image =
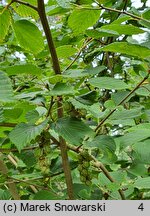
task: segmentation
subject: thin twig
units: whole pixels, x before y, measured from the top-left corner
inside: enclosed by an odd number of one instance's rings
[[[138,85],[137,83],[137,85],[127,96],[123,98],[111,112],[103,119],[101,121],[97,126],[95,129],[95,132],[98,133],[98,131],[102,124],[116,111],[117,107],[125,102],[138,88],[142,85],[144,81],[148,79],[149,75],[149,72]]]
[[[19,179],[12,177],[8,177],[8,178],[13,180],[17,182],[21,182],[26,184],[30,186],[31,185],[35,187],[39,188],[43,190],[51,191],[53,191],[48,188],[49,187],[44,187],[37,184],[35,184],[32,182],[30,181],[32,180],[25,180]]]
[[[32,185],[30,185],[30,187],[34,193],[37,193],[38,191],[36,187]]]
[[[14,2],[16,2],[20,4],[24,5],[33,9],[37,11],[38,11],[38,8],[35,6],[27,2],[26,2],[19,0],[14,0]]]
[[[124,14],[129,16],[135,19],[144,21],[150,23],[150,21],[146,19],[144,19],[144,18],[133,14],[126,11],[116,9],[112,8],[106,7],[103,5],[102,4],[98,4],[99,6],[99,8],[93,8],[95,7],[90,8],[92,7],[87,7],[79,5],[74,4],[77,8],[81,9],[92,10],[102,10],[103,9],[108,11],[115,12],[120,14]]]
[[[18,123],[0,123],[0,127],[15,127],[17,124]]]
[[[144,19],[144,18],[130,13],[126,11],[122,11],[120,10],[107,7],[106,7],[102,5],[100,5],[100,9],[104,9],[109,11],[116,12],[120,14],[124,14],[129,16],[138,20],[143,20],[141,21],[149,22],[150,24],[150,21],[146,19]]]
[[[54,97],[52,96],[51,98],[49,107],[46,117],[51,116],[52,119],[51,113],[52,107],[53,106],[55,102],[54,101]]]
[[[74,63],[78,58],[80,55],[82,51],[88,44],[94,40],[95,39],[91,38],[89,40],[89,38],[85,40],[83,45],[80,49],[76,56],[73,60],[67,67],[65,70],[65,71],[69,69]]]
[[[19,152],[17,148],[12,148],[14,149],[8,148],[0,148],[0,152],[3,153],[15,152]],[[32,146],[23,148],[21,151],[29,151],[34,150],[40,147],[38,146],[40,145],[35,145],[37,146]],[[49,138],[54,142],[50,144],[54,144],[59,146],[60,145],[59,141],[58,141],[52,136]]]
[[[11,6],[11,4],[15,2],[15,0],[11,0],[10,3],[7,4],[4,8],[2,12],[2,13],[6,10]]]
[[[3,11],[8,9],[11,5],[11,4],[16,3],[18,3],[29,7],[37,11],[37,7],[29,3],[19,0],[12,0],[11,2],[6,5]]]
[[[7,155],[9,156],[7,156],[11,163],[16,167],[17,167],[17,163],[15,159],[9,154]]]
[[[0,152],[4,153],[13,152],[19,152],[18,149],[14,148],[15,149],[9,149],[11,148],[7,149],[8,148],[4,149],[6,148],[0,148]],[[32,150],[39,148],[39,146],[30,146],[32,147],[27,147],[21,150],[21,151],[25,151]]]

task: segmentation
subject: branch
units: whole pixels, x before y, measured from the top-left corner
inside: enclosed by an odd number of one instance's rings
[[[9,148],[4,149],[6,148],[0,148],[0,152],[4,153],[15,152],[19,152],[18,149],[14,148],[15,149],[9,149],[11,148],[7,149]],[[27,147],[21,150],[24,151],[33,150],[39,148],[39,146],[34,146],[30,147]]]
[[[38,11],[41,22],[45,33],[52,59],[54,71],[56,75],[59,74],[61,74],[60,66],[58,58],[52,36],[51,32],[46,15],[45,11],[44,0],[38,0]],[[65,140],[61,137],[59,137],[60,148],[61,152],[62,162],[67,188],[69,200],[74,198],[73,193],[73,186],[70,167],[67,152],[67,148]],[[58,118],[62,118],[63,116],[62,99],[63,101],[62,96],[58,96],[60,97],[57,97],[57,112]]]
[[[88,7],[84,7],[80,5],[72,4],[74,5],[80,9],[93,10],[102,10],[103,9],[108,11],[115,12],[121,14],[125,14],[135,19],[144,21],[150,23],[150,21],[146,19],[144,19],[144,18],[133,14],[126,11],[116,9],[103,6],[101,3],[100,5],[97,1],[97,3],[99,7],[100,8],[93,8],[95,7],[92,8]]]
[[[45,11],[44,1],[42,0],[38,0],[38,13],[44,30],[48,44],[49,49],[51,54],[53,65],[53,69],[54,67],[55,74],[61,74],[61,72],[59,62],[56,51],[55,46],[53,41],[51,32],[48,22]]]
[[[144,82],[144,81],[148,79],[150,72],[148,72],[147,76],[144,77],[142,81],[138,84],[137,85],[126,97],[122,99],[112,111],[103,119],[101,121],[97,126],[95,129],[95,132],[99,133],[98,132],[98,131],[102,124],[116,111],[117,107],[123,103],[137,90]]]
[[[36,7],[33,5],[29,3],[19,0],[11,0],[11,2],[5,6],[4,10],[8,9],[11,5],[11,4],[15,2],[21,4],[22,4],[31,8],[37,11],[37,7]]]
[[[80,55],[82,51],[88,44],[94,40],[93,38],[88,39],[90,38],[88,38],[84,43],[82,47],[80,49],[76,56],[73,60],[67,67],[65,70],[65,71],[69,69],[74,63],[78,58]]]
[[[51,114],[52,108],[55,102],[54,101],[54,97],[52,95],[51,99],[48,111],[46,117],[51,116],[51,120],[52,119],[52,115]]]
[[[11,0],[10,3],[7,4],[4,8],[2,12],[2,13],[10,7],[8,6],[12,6],[10,5],[16,0]]]
[[[33,180],[25,180],[19,179],[12,177],[10,177],[8,178],[17,182],[21,182],[26,184],[30,186],[33,186],[39,188],[43,190],[51,191],[53,191],[49,189],[49,188],[41,186],[41,185],[36,184],[32,182]],[[34,180],[34,181],[35,181],[36,180]]]
[[[101,170],[102,170],[102,171],[107,178],[112,182],[116,182],[111,176],[109,172],[103,164],[97,160],[94,156],[90,154],[90,156],[93,162],[93,165],[97,168]],[[77,153],[83,152],[81,151],[84,149],[75,146],[70,145],[66,146],[69,147],[67,148]],[[118,191],[123,201],[124,199],[125,201],[125,196],[122,190],[120,188]]]
[[[14,200],[20,200],[20,197],[17,191],[16,185],[15,184],[12,180],[8,180],[8,183],[7,184],[9,188],[9,190]],[[3,175],[8,176],[6,175],[10,172],[9,171],[6,165],[2,159],[0,159],[0,171]],[[2,154],[0,154],[0,157],[2,157]]]
[[[96,160],[97,159],[92,156],[93,160],[94,160],[94,164],[97,168],[101,169],[104,174],[111,182],[115,182],[115,180],[113,179],[108,171],[104,165],[100,162]],[[120,188],[118,191],[123,201],[124,199],[125,201],[125,196],[122,190]]]
[[[15,127],[17,124],[18,123],[0,123],[0,127]]]
[[[19,0],[15,0],[13,1],[23,5],[27,6],[37,11],[38,11],[37,7],[29,3]]]
[[[16,167],[17,167],[17,163],[15,159],[9,154],[7,155],[9,156],[7,156],[11,163]]]

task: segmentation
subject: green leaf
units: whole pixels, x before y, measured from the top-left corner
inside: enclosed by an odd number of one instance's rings
[[[78,119],[74,118],[62,118],[57,121],[55,125],[54,123],[53,125],[55,132],[62,136],[66,141],[72,144],[76,145],[80,145],[83,140],[85,136],[93,136],[94,134],[94,133],[90,127],[88,126],[82,121]]]
[[[66,78],[70,78],[75,79],[80,77],[84,77],[88,75],[87,74],[86,75],[82,69],[77,69],[79,70],[75,69],[70,69],[68,70],[67,70],[63,73],[63,77]]]
[[[89,200],[90,198],[90,192],[89,192],[85,189],[84,189],[80,191],[78,195],[79,198],[80,196],[80,199],[85,200]]]
[[[14,2],[11,6],[12,6],[16,13],[22,17],[31,17],[35,19],[39,18],[38,17],[38,15],[37,11],[25,5],[19,4]],[[36,0],[24,0],[26,1],[23,1],[31,4],[35,6],[36,6],[36,2],[37,4]]]
[[[90,189],[87,185],[83,184],[75,183],[74,182],[73,187],[75,195],[75,197],[77,200],[79,196],[82,197],[81,194],[82,191],[86,191],[86,192],[90,193]],[[84,196],[85,198],[85,195]]]
[[[4,117],[3,108],[0,107],[0,122],[3,122],[4,121]]]
[[[4,12],[2,13],[0,13],[0,43],[2,43],[6,36],[8,32],[11,22],[11,17],[9,11],[10,10],[4,10]]]
[[[19,180],[22,179],[22,180],[25,179],[32,180],[33,177],[34,179],[37,178],[42,178],[42,175],[40,173],[36,172],[33,173],[28,173],[20,174],[22,173],[12,175],[12,177]]]
[[[21,153],[20,157],[23,162],[24,163],[25,163],[28,168],[32,167],[32,166],[36,165],[37,161],[35,157],[35,155],[33,151],[31,150],[29,151],[25,151]]]
[[[9,109],[5,109],[4,111],[5,121],[16,120],[20,117],[23,112],[23,110],[19,108],[15,108],[13,106],[10,110],[10,107]]]
[[[22,113],[20,117],[19,118],[19,122],[26,122],[26,118],[25,117],[27,112],[28,112],[35,109],[36,108],[35,104],[29,102],[24,100],[25,101],[21,100],[20,101],[16,101],[18,102],[16,103],[14,108],[16,113],[17,109],[18,109],[19,114],[20,113],[22,109]],[[8,111],[7,113],[9,114]],[[13,113],[12,114],[13,116]],[[16,116],[17,118],[17,115]]]
[[[143,18],[148,20],[149,22],[150,14],[150,8],[149,8],[145,10],[144,11],[142,14],[142,16]]]
[[[82,5],[86,5],[90,4],[90,6],[93,2],[93,0],[79,0],[79,4]]]
[[[38,76],[39,75],[43,72],[42,71],[40,68],[33,64],[24,64],[20,65],[22,64],[19,65],[15,64],[17,65],[10,66],[5,68],[6,71],[8,75],[12,75],[23,74],[30,74]]]
[[[104,135],[99,135],[90,142],[88,142],[86,146],[90,147],[97,148],[101,151],[103,155],[101,159],[104,163],[109,164],[110,164],[114,163],[117,159],[116,155],[114,153],[116,149],[116,145],[112,137]]]
[[[116,20],[111,23],[113,24],[120,24],[128,20],[134,19],[128,15],[121,14],[118,18],[117,20],[116,18]]]
[[[70,95],[74,94],[74,90],[73,86],[70,85],[65,83],[56,83],[56,84],[52,90],[50,91],[50,95],[55,96],[66,95]]]
[[[83,73],[83,74],[94,75],[98,74],[105,70],[106,68],[103,64],[102,66],[92,67],[86,68]]]
[[[44,41],[41,33],[37,26],[27,20],[19,20],[15,22],[13,26],[14,28],[15,33],[18,41],[21,47],[33,53],[34,54],[36,54],[40,52],[44,49]]]
[[[150,49],[149,49],[145,47],[139,46],[141,45],[130,44],[126,42],[115,42],[102,48],[99,49],[102,51],[107,51],[111,52],[120,53],[128,55],[133,56],[140,58],[145,58],[150,57]]]
[[[135,181],[134,186],[135,187],[141,189],[150,189],[150,177],[145,177],[147,178],[139,178],[139,179]]]
[[[121,183],[126,182],[127,177],[127,173],[125,172],[119,171],[115,171],[117,172],[110,172],[110,174],[115,181],[116,183],[123,184]],[[98,177],[98,183],[99,185],[107,188],[108,185],[110,188],[110,185],[111,187],[110,182],[106,176],[102,173],[100,173]],[[116,189],[117,191],[117,188]]]
[[[95,91],[91,91],[82,95],[80,95],[74,98],[76,99],[76,100],[86,105],[91,105],[96,102],[97,94],[97,92]]]
[[[69,102],[73,103],[72,104],[75,108],[76,109],[84,109],[88,110],[89,106],[82,103],[78,101],[74,98],[71,98],[70,97]],[[91,106],[90,105],[90,107],[91,107]]]
[[[42,191],[37,192],[33,198],[33,200],[58,200],[61,198],[57,196],[55,196],[57,195],[52,192],[44,190],[40,190]]]
[[[122,119],[112,120],[110,117],[110,120],[107,120],[107,123],[110,123],[112,125],[116,125],[114,126],[118,125],[122,125],[122,127],[127,126],[134,126],[135,124],[135,123],[134,119],[128,119],[130,118],[126,119]]]
[[[0,189],[0,200],[10,200],[10,198],[11,196],[9,191],[8,190],[4,190]]]
[[[84,32],[87,28],[94,25],[99,18],[100,16],[100,12],[95,10],[87,10],[83,9],[85,10],[75,9],[77,10],[74,10],[72,14],[70,16],[68,22],[69,25],[73,31],[74,34],[77,35]]]
[[[28,122],[33,124],[36,123],[36,122],[39,118],[40,117],[38,111],[36,110],[32,110],[30,111],[26,114],[26,118]]]
[[[119,33],[113,30],[103,29],[98,29],[100,30],[94,29],[88,29],[87,31],[86,29],[86,34],[90,37],[97,39],[99,39],[101,37],[106,37],[119,36]]]
[[[110,99],[108,100],[104,103],[104,107],[107,109],[112,109],[116,107],[116,106],[113,100]]]
[[[119,184],[115,182],[112,182],[107,185],[108,190],[113,192],[119,190],[120,188],[120,184]]]
[[[90,201],[91,200],[102,200],[103,199],[103,195],[102,191],[97,188],[97,190],[95,187],[95,189],[91,191]]]
[[[114,23],[102,26],[101,28],[91,29],[86,31],[87,35],[89,36],[97,39],[101,37],[107,37],[123,35],[130,35],[144,33],[144,30],[141,29],[135,26],[131,25],[122,25],[118,23],[118,24],[114,22]]]
[[[7,75],[3,72],[0,71],[0,102],[9,102],[14,100],[13,90],[11,84],[10,80]]]
[[[141,86],[137,91],[136,89],[136,94],[138,95],[145,96],[149,96],[150,94],[150,84],[146,84],[148,85]]]
[[[150,29],[150,21],[149,20],[145,21],[146,20],[141,20],[139,21],[140,25],[141,25],[149,29]]]
[[[114,101],[116,105],[122,101],[127,95],[129,95],[130,92],[128,90],[124,90],[122,91],[118,91],[114,93],[112,93],[111,97],[113,101]],[[127,102],[135,95],[133,94],[125,101]]]
[[[150,123],[142,123],[140,124],[135,125],[137,126],[132,127],[127,130],[127,131],[131,132],[129,131],[133,132],[132,131],[140,130],[144,130],[144,129],[148,130],[149,129],[150,131]]]
[[[76,53],[77,53],[78,50],[70,45],[62,45],[64,46],[57,47],[57,49],[56,50],[59,58],[66,58],[70,57]]]
[[[97,87],[101,89],[111,89],[109,90],[115,89],[117,90],[124,89],[128,88],[128,85],[121,80],[115,79],[116,78],[106,77],[97,77],[89,79],[89,83],[95,87]]]
[[[133,119],[142,115],[143,113],[142,114],[142,109],[140,106],[140,108],[128,110],[121,110],[123,111],[118,110],[114,113],[112,115],[110,118],[111,119],[122,119],[120,120],[129,119]]]
[[[51,6],[47,6],[46,9],[46,14],[50,16],[51,16],[55,15],[60,14],[58,15],[63,14],[66,12],[67,12],[68,9],[67,8],[63,8],[57,5],[53,5]]]
[[[0,55],[3,55],[4,54],[6,50],[4,46],[0,46]]]
[[[139,142],[133,145],[133,151],[135,152],[134,157],[142,163],[146,164],[150,164],[150,139],[147,140],[142,142]]]
[[[63,75],[59,74],[51,76],[50,75],[49,81],[52,85],[53,84],[59,83],[63,81]]]
[[[105,30],[115,31],[116,32],[120,35],[124,34],[125,35],[130,35],[143,33],[145,32],[141,29],[135,26],[131,25],[123,25],[115,24],[111,24],[109,25],[105,25],[98,29],[97,29],[98,31]]]
[[[138,177],[139,176],[146,176],[147,174],[147,167],[146,169],[145,164],[139,163],[139,161],[135,159],[135,161],[133,161],[133,162],[130,166],[128,170],[127,169],[128,173],[129,173],[133,175]]]
[[[111,173],[113,178],[114,178],[115,181],[121,184],[121,183],[126,182],[127,179],[127,175],[126,171],[124,171],[118,170],[120,171],[116,171]]]
[[[118,138],[116,139],[119,140],[120,144],[125,147],[128,146],[132,145],[138,142],[148,138],[150,137],[150,133],[149,129],[137,129],[137,130],[130,132],[126,134],[125,135]]]
[[[58,4],[59,5],[63,8],[70,8],[71,6],[70,2],[71,3],[75,3],[77,1],[75,0],[56,0],[56,1]]]
[[[22,123],[19,124],[10,132],[9,137],[12,143],[14,143],[18,150],[20,151],[26,146],[29,144],[30,144],[30,142],[36,138],[36,136],[40,134],[46,126],[47,125],[47,121],[42,122],[41,124],[37,125]]]
[[[31,4],[35,6],[37,5],[37,0],[25,0],[23,1]]]

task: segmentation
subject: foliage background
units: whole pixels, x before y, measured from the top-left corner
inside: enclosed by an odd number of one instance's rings
[[[150,11],[147,0],[142,0],[140,5],[135,8],[130,0],[107,1],[103,0],[50,0],[44,5],[43,1],[29,0],[16,0],[12,1],[1,2],[0,9],[0,199],[92,199],[150,199],[150,122],[150,88],[149,77],[150,47]]]

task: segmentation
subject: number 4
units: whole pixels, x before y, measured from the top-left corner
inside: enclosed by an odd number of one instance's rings
[[[143,211],[144,209],[143,203],[141,203],[138,208],[139,210]]]

